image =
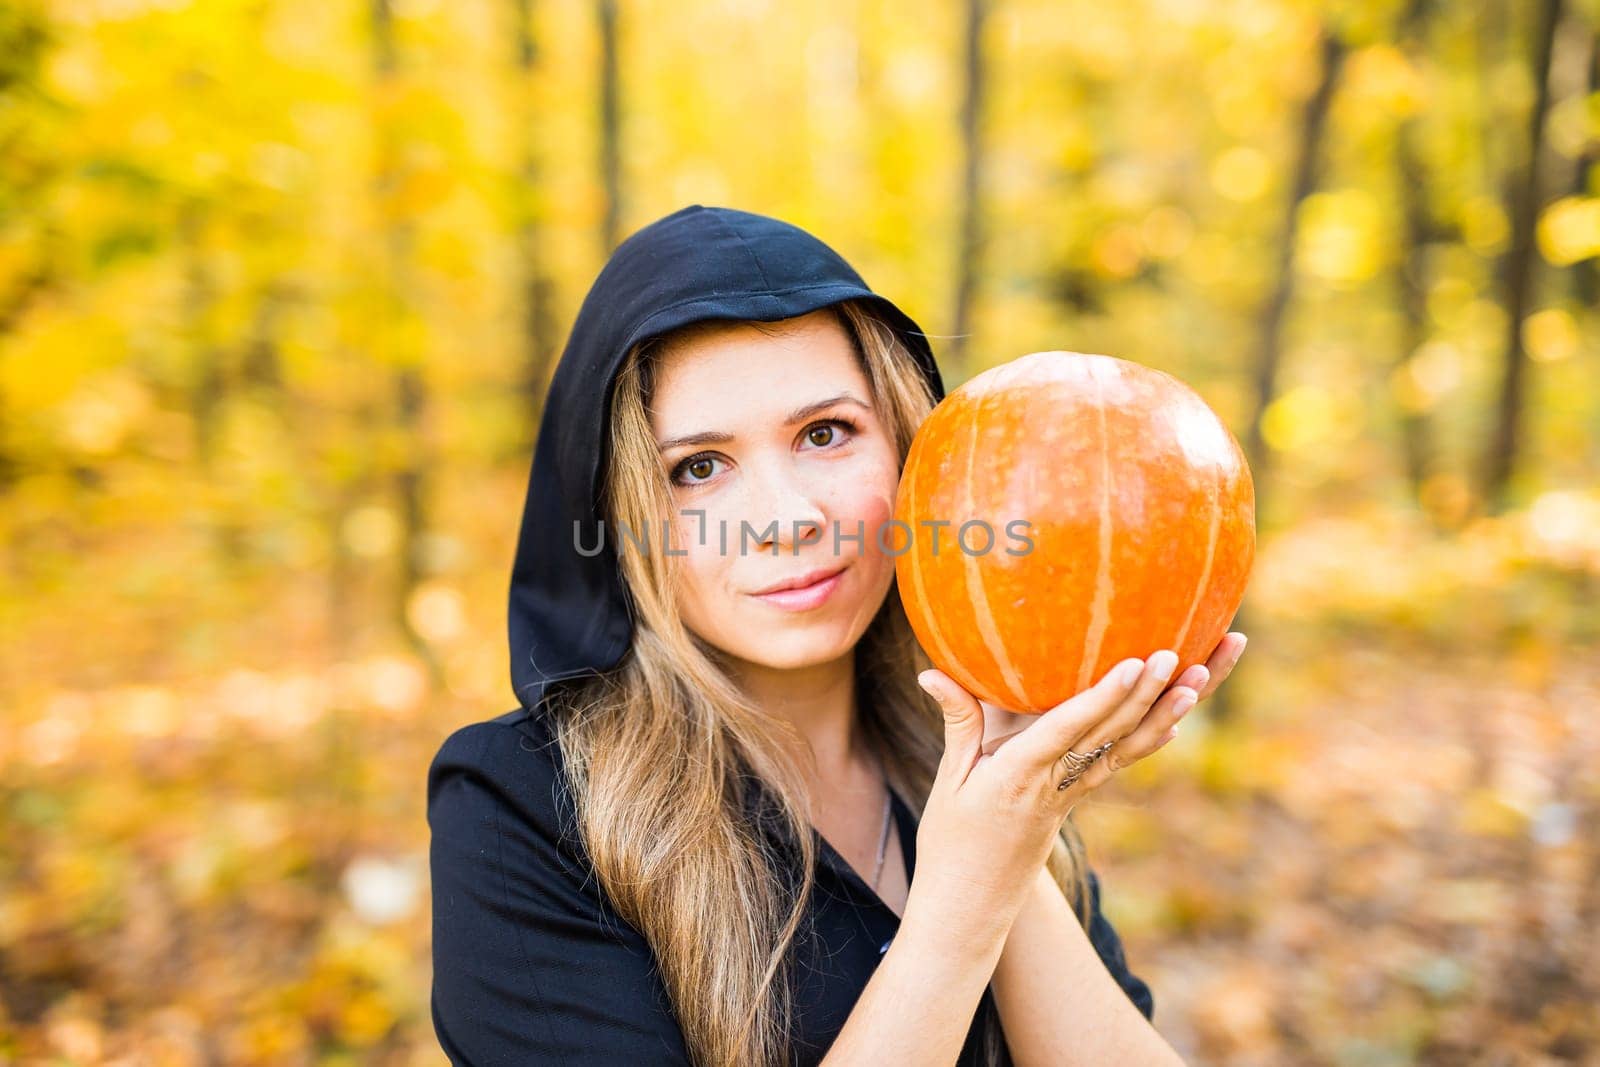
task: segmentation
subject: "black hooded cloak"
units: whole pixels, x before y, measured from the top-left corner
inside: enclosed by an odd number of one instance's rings
[[[634,624],[611,537],[595,555],[600,478],[615,375],[634,343],[703,319],[777,321],[855,298],[873,303],[909,347],[938,401],[945,392],[928,339],[913,320],[870,288],[837,252],[799,227],[763,215],[695,204],[665,216],[622,241],[601,270],[580,309],[550,387],[538,436],[512,572],[508,624],[512,684],[519,708],[458,729],[445,740],[429,767],[427,787],[433,910],[432,1018],[441,1045],[454,1064],[688,1065],[684,1042],[646,940],[616,913],[598,884],[573,827],[575,814],[543,698],[552,683],[616,667],[630,647]],[[826,1053],[899,926],[899,918],[819,833],[817,880],[795,990],[794,1063],[815,1064]],[[1092,920],[1087,932],[1111,973],[1147,1018],[1154,1012],[1150,988],[1127,969],[1119,937],[1100,911],[1098,878],[1090,871]],[[999,1025],[991,990],[985,990],[958,1064],[978,1064],[984,1036]],[[917,817],[898,795],[892,803],[907,876],[914,872]],[[584,553],[574,541],[574,523],[582,532]]]

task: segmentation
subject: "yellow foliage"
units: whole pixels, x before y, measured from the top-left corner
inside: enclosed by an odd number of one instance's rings
[[[1537,237],[1540,250],[1545,259],[1558,267],[1567,266],[1600,254],[1600,197],[1571,196],[1558,199],[1543,210],[1538,220]]]

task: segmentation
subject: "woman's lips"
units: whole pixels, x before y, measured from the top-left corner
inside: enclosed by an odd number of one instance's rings
[[[839,585],[848,568],[844,568],[828,577],[807,586],[754,595],[756,599],[787,611],[802,611],[814,609],[824,603],[832,594]]]

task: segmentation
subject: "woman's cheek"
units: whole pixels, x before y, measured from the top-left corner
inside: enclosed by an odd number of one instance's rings
[[[713,526],[704,546],[701,542],[697,525],[675,550],[685,553],[677,561],[679,578],[677,600],[678,611],[689,630],[721,648],[725,643],[721,629],[732,605],[728,601],[738,599],[724,582],[725,561],[719,552]]]
[[[707,596],[727,569],[727,561],[719,543],[719,522],[716,516],[708,515],[691,517],[681,528],[681,566],[703,596]]]
[[[884,556],[882,545],[894,546],[893,531],[882,529],[893,517],[895,496],[898,482],[898,473],[887,456],[856,473],[847,482],[853,489],[847,508],[849,516],[845,523],[853,534],[858,526],[865,532],[864,543],[859,550],[863,555]]]
[[[892,558],[885,550],[885,545],[892,549],[896,544],[893,528],[887,526],[893,515],[893,493],[880,485],[865,484],[851,494],[836,515],[839,531],[838,555],[874,569],[883,566],[892,566]]]
[[[702,502],[678,504],[678,515],[674,528],[673,551],[686,553],[684,558],[690,565],[703,569],[711,564],[711,558],[722,552],[725,544],[729,553],[736,551],[737,522],[729,523],[727,518]]]

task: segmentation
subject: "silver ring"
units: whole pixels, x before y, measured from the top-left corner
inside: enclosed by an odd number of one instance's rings
[[[1058,783],[1057,790],[1061,791],[1068,788],[1081,777],[1093,763],[1110,750],[1115,740],[1109,740],[1087,754],[1080,754],[1069,749],[1058,761],[1066,764],[1068,773],[1066,778]]]

